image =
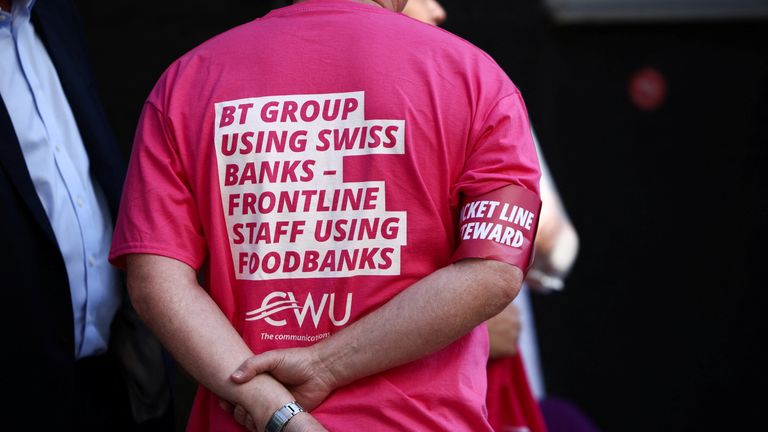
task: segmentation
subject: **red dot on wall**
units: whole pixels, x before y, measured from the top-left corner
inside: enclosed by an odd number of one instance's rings
[[[649,67],[644,67],[631,75],[628,86],[628,94],[631,101],[637,108],[647,111],[652,111],[656,110],[662,106],[666,100],[667,96],[667,80],[665,76],[655,68]]]

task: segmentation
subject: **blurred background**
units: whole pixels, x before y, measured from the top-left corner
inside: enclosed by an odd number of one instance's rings
[[[766,387],[763,325],[768,211],[765,174],[768,144],[768,1],[762,0],[442,0],[448,18],[443,27],[487,51],[519,87],[562,198],[581,238],[580,253],[563,292],[532,297],[547,392],[575,402],[604,431],[735,431],[764,429],[763,398]],[[177,57],[215,34],[265,14],[280,2],[246,0],[137,2],[78,0],[106,108],[127,156],[141,105],[162,71]],[[180,371],[178,381],[180,431],[192,398],[193,383]]]

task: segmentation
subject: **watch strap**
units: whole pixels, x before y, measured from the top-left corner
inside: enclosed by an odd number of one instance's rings
[[[285,405],[275,411],[267,423],[265,430],[265,432],[282,432],[291,418],[297,414],[304,411],[302,407],[295,401],[293,401]]]

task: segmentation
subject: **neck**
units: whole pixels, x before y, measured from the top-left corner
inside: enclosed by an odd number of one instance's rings
[[[12,3],[11,0],[0,0],[0,9],[4,10],[2,11],[10,12]]]
[[[400,12],[405,5],[406,2],[401,0],[352,0],[359,3],[368,4],[385,8],[394,11]],[[294,0],[293,3],[300,3],[307,0]]]

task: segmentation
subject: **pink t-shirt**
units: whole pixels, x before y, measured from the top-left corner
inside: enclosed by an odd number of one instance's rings
[[[312,0],[281,9],[211,39],[170,65],[149,96],[139,124],[110,257],[115,266],[124,266],[125,254],[146,253],[172,257],[204,272],[204,287],[254,352],[311,345],[339,331],[433,271],[465,257],[499,259],[525,268],[536,222],[539,168],[524,105],[518,90],[487,54],[454,35],[385,9],[343,0]],[[487,334],[480,326],[448,347],[425,358],[338,389],[312,413],[330,430],[490,431],[485,409]],[[190,432],[243,430],[217,404],[217,398],[203,388],[197,394],[188,425]]]

